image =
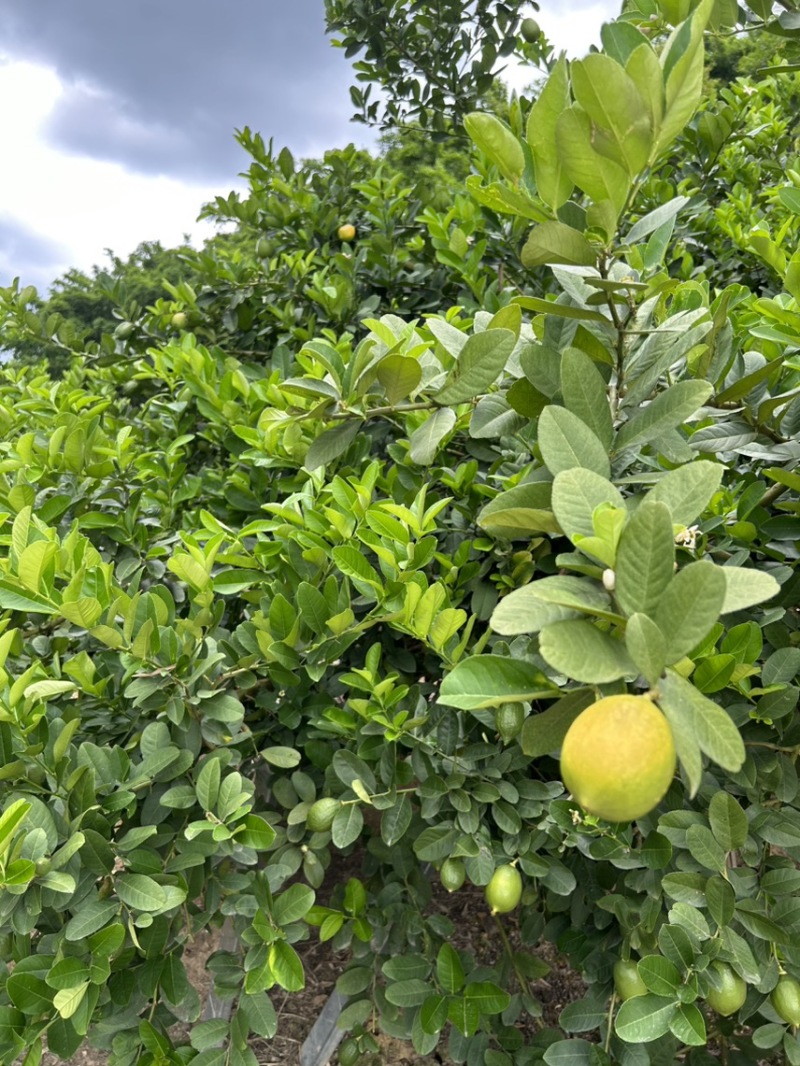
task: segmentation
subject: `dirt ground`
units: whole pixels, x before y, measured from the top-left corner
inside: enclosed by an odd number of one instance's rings
[[[305,944],[295,945],[303,960],[306,976],[306,988],[298,993],[273,992],[272,997],[279,1021],[278,1034],[270,1041],[255,1039],[251,1046],[261,1066],[299,1066],[301,1046],[331,993],[347,959],[333,956],[329,945],[320,943],[314,931]],[[457,949],[470,951],[479,963],[491,964],[497,960],[502,949],[495,925],[484,902],[482,890],[470,886],[450,895],[436,883],[432,907],[450,918],[457,930],[452,942]],[[533,990],[543,1005],[545,1025],[556,1025],[558,1015],[565,1005],[583,994],[584,984],[550,945],[543,945],[536,951],[551,967],[550,975],[533,984]],[[218,935],[204,933],[187,949],[183,957],[189,978],[205,1003],[211,984],[205,961],[217,947]],[[392,1066],[440,1066],[448,1061],[443,1047],[431,1056],[419,1056],[411,1045],[385,1036],[379,1036],[384,1060]],[[74,1066],[107,1066],[107,1055],[86,1045],[69,1061]],[[514,914],[505,918],[505,925],[513,944],[516,932]],[[63,1061],[45,1052],[41,1066],[63,1066]],[[323,888],[319,894],[320,901],[326,898]],[[331,1064],[338,1062],[334,1053]]]

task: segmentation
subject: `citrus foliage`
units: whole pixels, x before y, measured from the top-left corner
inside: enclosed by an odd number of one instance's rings
[[[356,152],[335,153],[323,174],[359,191],[360,212],[334,210],[319,174],[243,132],[252,160],[250,195],[219,201],[208,210],[241,224],[235,239],[197,257],[198,285],[182,284],[76,358],[59,382],[37,367],[8,368],[0,379],[0,691],[0,923],[8,969],[0,982],[0,1060],[37,1062],[42,1044],[68,1059],[88,1033],[118,1063],[253,1064],[247,1036],[275,1034],[274,994],[300,990],[305,979],[297,945],[311,935],[350,957],[338,987],[349,1000],[341,1024],[357,1032],[342,1055],[373,1053],[372,1025],[473,1066],[616,1062],[637,1066],[701,1054],[710,1034],[754,1062],[776,1053],[800,1063],[795,1024],[800,971],[798,726],[800,315],[796,254],[772,255],[770,292],[682,270],[675,242],[694,208],[686,196],[653,205],[652,183],[702,102],[704,33],[738,16],[710,0],[675,11],[639,0],[604,31],[604,50],[571,64],[558,60],[534,105],[512,104],[508,125],[490,112],[468,116],[476,169],[444,217],[424,209],[413,231],[398,189],[359,175]],[[599,699],[647,695],[669,724],[679,770],[653,808],[616,824],[583,810],[561,781],[557,759],[572,724]],[[487,911],[518,916],[519,937],[494,967],[451,946],[452,924],[430,908],[432,865],[452,892],[468,881],[487,890]],[[583,974],[588,992],[527,1044],[517,1023],[542,1014],[530,984],[547,973],[534,948],[546,938]],[[240,943],[210,960],[216,993],[237,999],[231,1023],[204,1021],[181,957],[192,936],[229,919]],[[31,294],[12,288],[1,293],[6,335],[50,340],[57,329],[30,311]],[[361,875],[323,888],[338,852],[361,855]],[[399,289],[395,218],[404,218],[403,255],[428,249]],[[793,223],[799,213],[790,173],[774,196]],[[660,12],[679,25],[667,39],[642,33]],[[752,4],[754,17],[791,34],[797,26]],[[333,237],[345,222],[357,230],[344,252]],[[188,1045],[173,1046],[175,1022],[188,1024]]]

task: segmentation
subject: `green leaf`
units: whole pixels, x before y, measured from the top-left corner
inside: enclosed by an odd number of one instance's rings
[[[406,1008],[417,1007],[424,1003],[433,990],[428,982],[418,979],[410,979],[404,981],[388,984],[385,991],[387,1001],[395,1006]]]
[[[549,221],[533,227],[521,252],[521,263],[529,270],[541,265],[554,264],[596,266],[597,254],[582,233],[559,221]]]
[[[343,454],[361,430],[361,420],[352,418],[323,431],[311,444],[306,454],[304,465],[306,469],[310,471],[325,466]]]
[[[632,416],[630,420],[623,425],[618,434],[615,449],[618,453],[634,447],[639,447],[662,436],[668,431],[682,425],[713,394],[713,386],[707,382],[692,380],[679,382],[660,393],[652,402]]]
[[[272,845],[276,836],[276,832],[262,816],[251,814],[246,815],[238,825],[235,832],[235,839],[237,843],[258,851],[267,851]]]
[[[649,212],[634,224],[624,238],[624,244],[635,244],[644,237],[655,231],[671,220],[690,202],[690,198],[685,196],[677,196]]]
[[[715,0],[701,0],[690,19],[677,27],[668,40],[662,53],[662,64],[665,80],[665,111],[653,158],[664,150],[685,127],[694,114],[702,98],[704,63],[703,33],[708,23]]]
[[[463,967],[458,954],[450,944],[444,943],[438,953],[436,966],[438,982],[443,991],[452,994],[460,992],[464,985],[465,980]]]
[[[730,772],[738,772],[745,758],[745,749],[740,733],[726,711],[700,693],[694,686],[672,670],[668,670],[666,676],[659,684],[661,700],[679,703],[690,714],[695,738],[701,750],[713,761]]]
[[[652,145],[652,134],[649,114],[633,80],[619,63],[602,53],[594,53],[581,60],[572,62],[570,69],[572,88],[576,101],[586,112],[595,125],[593,145],[603,156],[623,166],[631,177],[635,177],[647,164]]]
[[[500,493],[483,508],[477,518],[478,525],[492,535],[510,539],[530,539],[531,535],[540,532],[557,533],[561,531],[551,509],[552,485],[548,482],[532,482],[519,485]]]
[[[620,1039],[628,1043],[637,1044],[646,1043],[657,1039],[669,1031],[670,1023],[676,1009],[675,999],[667,999],[651,994],[640,996],[636,996],[623,1003],[616,1018],[615,1030]]]
[[[21,798],[12,802],[0,818],[0,856],[4,855],[11,843],[17,830],[30,811],[32,804]]]
[[[675,965],[667,959],[660,955],[647,955],[638,962],[638,971],[649,992],[662,997],[673,997],[681,983],[681,974]]]
[[[500,706],[504,703],[546,698],[554,693],[554,686],[539,669],[526,662],[498,655],[476,655],[461,661],[443,678],[438,697],[438,703],[465,710],[475,710]]]
[[[716,839],[723,849],[730,851],[736,850],[744,846],[748,835],[748,821],[745,813],[734,797],[724,791],[718,791],[711,799],[709,806],[709,818],[711,829]]]
[[[706,560],[700,560],[691,563],[677,572],[665,592],[655,614],[655,620],[666,639],[666,663],[670,665],[677,662],[703,641],[719,618],[726,592],[724,569]]]
[[[548,1046],[543,1056],[543,1060],[547,1066],[595,1066],[597,1059],[597,1045],[581,1038],[569,1038],[571,1039],[556,1040]]]
[[[437,1034],[443,1029],[447,1022],[447,1017],[449,998],[442,994],[429,995],[424,1001],[420,1011],[420,1022],[424,1032],[432,1035]]]
[[[716,840],[710,829],[702,825],[692,825],[688,827],[686,840],[688,848],[693,858],[704,868],[716,872],[720,872],[725,869],[726,856],[724,850]]]
[[[735,566],[725,566],[721,568],[726,582],[725,596],[720,613],[725,614],[741,610],[770,599],[780,592],[780,585],[772,575],[755,569]]]
[[[575,414],[563,407],[548,405],[541,413],[538,425],[538,441],[544,462],[553,475],[577,467],[587,469],[604,478],[608,478],[611,470],[607,450],[591,429]]]
[[[704,1046],[707,1042],[705,1019],[695,1003],[680,1003],[677,1008],[670,1022],[670,1031],[681,1043],[690,1046]]]
[[[0,579],[0,608],[9,610],[43,614],[51,614],[58,610],[57,605],[45,597],[28,591],[22,591],[13,581]]]
[[[573,183],[564,170],[556,148],[556,127],[559,116],[570,104],[568,68],[566,57],[562,54],[552,68],[530,111],[527,126],[527,140],[532,153],[537,190],[541,198],[552,210],[556,210],[568,200],[572,191]]]
[[[434,411],[411,435],[409,455],[413,463],[424,466],[430,465],[433,461],[439,446],[443,440],[453,429],[457,420],[455,412],[450,408],[442,408]]]
[[[467,115],[464,120],[464,125],[468,134],[476,145],[498,168],[503,176],[508,180],[517,183],[521,177],[525,166],[523,150],[517,138],[508,126],[493,114],[486,112],[474,112]]]
[[[547,710],[530,715],[524,722],[520,736],[520,746],[524,754],[533,759],[558,752],[569,728],[581,712],[594,702],[595,697],[593,692],[585,689],[567,693]]]
[[[400,795],[394,805],[384,810],[381,816],[381,837],[387,846],[392,847],[403,837],[411,824],[413,813],[411,803],[407,795]]]
[[[286,941],[278,941],[270,946],[268,956],[269,965],[276,982],[284,989],[289,992],[301,991],[305,986],[305,977],[302,963],[296,951]]]
[[[331,828],[332,841],[335,847],[343,850],[358,839],[363,829],[364,821],[360,807],[356,803],[341,807],[335,816]]]
[[[82,905],[80,910],[69,920],[65,928],[65,936],[68,941],[78,941],[90,936],[102,929],[115,917],[119,910],[119,904],[111,900],[102,901],[98,900]]]
[[[590,622],[570,620],[555,623],[544,628],[540,634],[540,654],[556,671],[576,680],[594,684],[601,684],[636,675],[637,671],[622,642],[601,631]]]
[[[673,523],[689,527],[704,511],[719,488],[724,470],[723,464],[702,460],[698,460],[684,465],[664,475],[646,495],[645,500],[662,502],[670,509]]]
[[[667,665],[666,644],[664,636],[658,626],[646,614],[635,613],[629,618],[626,628],[625,638],[626,648],[633,662],[650,685],[654,686]]]
[[[561,388],[566,408],[578,417],[584,424],[590,428],[606,450],[610,450],[614,437],[613,421],[607,395],[606,384],[594,361],[579,349],[571,347],[562,352],[561,365]]]
[[[115,880],[115,887],[117,894],[123,903],[135,910],[146,912],[158,911],[167,903],[167,897],[165,891],[157,882],[147,875],[129,873],[118,875]]]
[[[658,706],[668,720],[672,733],[677,755],[689,786],[689,794],[693,797],[698,791],[702,776],[702,765],[701,750],[695,733],[694,718],[690,706],[685,703],[676,689],[668,684],[669,674],[659,685]]]
[[[314,890],[303,884],[294,884],[275,898],[272,908],[272,916],[276,924],[282,927],[303,919],[314,903],[315,895]]]
[[[516,344],[516,336],[508,329],[490,329],[469,337],[457,358],[456,363],[448,375],[442,387],[436,394],[436,402],[444,406],[470,401],[490,387],[502,372]]]
[[[422,367],[417,359],[395,353],[387,356],[378,364],[377,371],[378,380],[384,387],[390,405],[394,405],[411,396],[420,383],[422,376]]]
[[[464,993],[466,999],[477,1006],[482,1015],[490,1015],[499,1014],[506,1010],[510,1003],[511,999],[510,995],[492,982],[471,982],[466,987]]]
[[[622,530],[616,557],[616,599],[628,615],[638,612],[654,617],[661,599],[673,578],[674,545],[671,515],[665,504],[646,500],[639,505]]]
[[[594,147],[595,132],[590,117],[582,107],[575,105],[564,110],[558,119],[556,129],[556,137],[558,157],[568,178],[596,202],[609,201],[618,217],[627,200],[632,182],[623,166],[601,154]]]
[[[575,617],[577,613],[602,614],[608,611],[610,604],[610,597],[596,582],[569,575],[544,578],[515,590],[503,598],[493,612],[490,624],[495,631],[504,635],[539,632],[545,625]]]
[[[7,994],[14,1006],[25,1014],[34,1017],[49,1013],[53,1003],[53,991],[48,987],[43,979],[32,973],[14,971],[8,978],[6,985]]]
[[[617,508],[624,508],[625,502],[618,490],[605,478],[585,468],[575,468],[557,473],[552,488],[552,510],[561,528],[571,539],[577,534],[590,537],[594,535],[593,517],[595,510],[603,504],[608,503]]]

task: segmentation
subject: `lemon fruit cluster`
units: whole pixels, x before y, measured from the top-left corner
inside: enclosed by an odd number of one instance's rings
[[[611,822],[630,822],[649,813],[666,794],[676,769],[676,751],[670,726],[660,710],[645,696],[619,695],[602,698],[582,712],[571,725],[563,742],[561,756],[561,772],[563,781],[576,800],[589,813]]]

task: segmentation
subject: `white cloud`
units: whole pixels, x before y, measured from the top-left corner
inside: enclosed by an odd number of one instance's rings
[[[103,260],[106,247],[124,257],[143,240],[159,239],[167,245],[179,243],[186,232],[198,243],[214,232],[210,224],[195,222],[202,204],[225,189],[163,177],[129,173],[120,165],[62,152],[48,145],[41,131],[65,91],[54,70],[30,62],[0,61],[0,99],[18,101],[18,105],[0,109],[0,141],[4,146],[5,163],[0,170],[0,219],[12,219],[18,227],[29,231],[43,242],[63,248],[63,261],[41,264],[42,275],[53,278],[71,266],[87,269]],[[5,283],[17,271],[0,259]]]

